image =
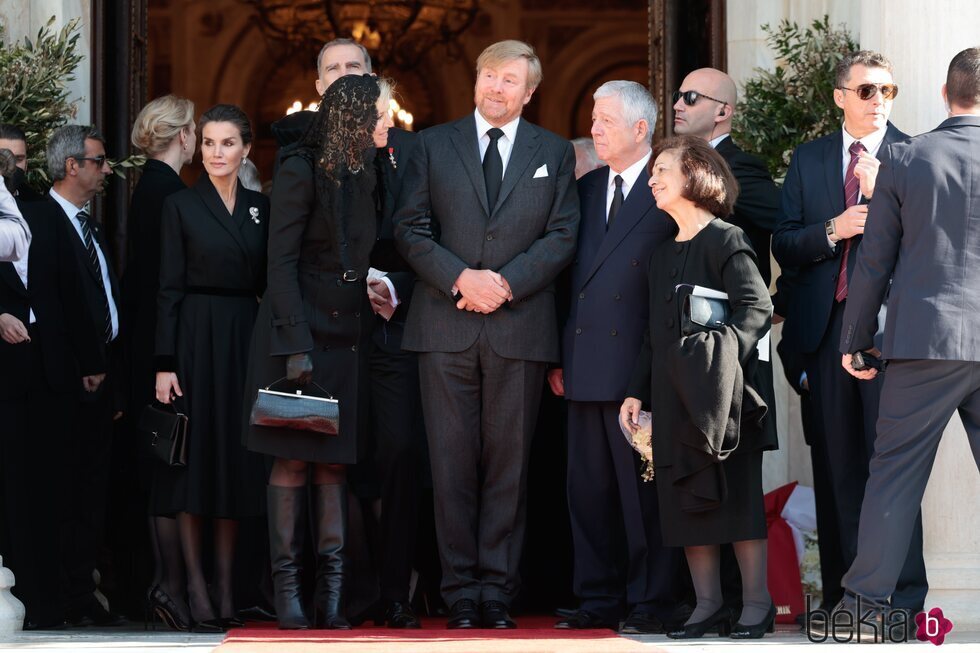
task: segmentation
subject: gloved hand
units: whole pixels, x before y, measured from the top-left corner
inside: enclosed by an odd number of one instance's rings
[[[288,356],[286,364],[286,376],[287,380],[295,382],[301,385],[307,385],[312,381],[313,367],[312,357],[307,353],[299,353]]]
[[[438,222],[432,219],[430,212],[426,212],[424,216],[413,219],[410,223],[412,232],[416,234],[433,240],[438,242],[441,234]]]

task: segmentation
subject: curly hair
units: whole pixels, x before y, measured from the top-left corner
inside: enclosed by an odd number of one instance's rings
[[[337,185],[345,172],[357,173],[364,169],[367,151],[374,148],[372,135],[378,119],[377,104],[381,92],[376,78],[368,75],[347,75],[333,82],[323,95],[316,116],[299,144],[315,153],[317,168],[325,173],[326,177]]]

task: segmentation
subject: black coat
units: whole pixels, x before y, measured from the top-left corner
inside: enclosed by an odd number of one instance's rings
[[[187,188],[170,165],[150,158],[146,163],[132,196],[127,221],[127,267],[121,281],[122,304],[120,321],[127,326],[123,339],[130,414],[135,416],[140,408],[154,399],[155,385],[153,360],[160,267],[161,231],[161,217],[164,201],[168,196]]]
[[[747,385],[756,386],[757,343],[770,329],[772,306],[767,289],[758,271],[751,245],[743,232],[734,225],[715,219],[689,242],[664,242],[651,256],[649,270],[650,316],[647,333],[630,382],[628,395],[642,400],[653,411],[653,453],[659,502],[663,511],[669,503],[674,518],[681,502],[674,469],[691,469],[691,449],[680,444],[698,438],[695,416],[688,414],[676,383],[680,375],[670,373],[669,351],[677,346],[682,337],[681,324],[682,307],[676,288],[679,284],[697,285],[727,293],[732,310],[728,328],[735,335],[744,379]],[[738,448],[720,465],[727,470],[728,494],[744,498],[743,484],[750,482],[736,458],[746,457],[761,450],[777,448],[776,432],[742,420]],[[676,521],[672,518],[663,522],[665,542],[670,545],[706,543],[744,539],[721,518],[717,521]],[[745,505],[758,507],[724,506],[728,510],[745,508],[747,527],[761,518],[764,532],[764,518],[761,514],[761,492]],[[701,383],[709,384],[717,380],[708,376]],[[689,375],[684,380],[688,385],[692,382]]]
[[[57,215],[20,204],[21,209],[32,232],[32,241],[28,256],[28,289],[24,287],[12,263],[0,263],[0,314],[9,313],[28,326],[30,309],[35,314],[45,379],[52,391],[67,394],[81,392],[81,377],[106,372],[105,350],[101,334],[101,320],[97,331],[86,305],[81,278],[76,269],[72,240],[77,238],[60,208]],[[0,393],[8,397],[22,390],[26,372],[19,367],[23,360],[17,353],[18,345],[12,345],[0,339]],[[33,202],[34,206],[40,207],[47,203]]]
[[[270,217],[269,199],[260,193],[251,191],[238,184],[234,214],[230,214],[205,172],[194,187],[170,195],[164,202],[161,230],[161,256],[156,333],[156,366],[159,371],[175,371],[184,394],[175,404],[188,415],[188,467],[175,471],[153,489],[153,512],[183,511],[212,517],[239,518],[262,513],[264,502],[264,471],[261,457],[248,453],[240,444],[248,349],[260,297],[266,286],[266,247]]]
[[[314,172],[310,160],[298,154],[282,161],[273,185],[269,251],[268,289],[262,302],[251,347],[249,372],[247,383],[249,400],[253,402],[258,389],[285,377],[285,362],[290,354],[309,353],[313,360],[313,381],[340,401],[341,436],[333,438],[307,432],[263,427],[247,427],[244,432],[248,449],[284,458],[317,462],[354,463],[363,443],[367,395],[366,342],[373,324],[365,280],[378,225],[373,174],[354,183],[341,213],[346,217],[347,263],[359,274],[356,282],[344,282],[341,277],[346,266],[342,264],[339,243],[342,227],[337,221],[338,211],[326,217],[317,211]],[[342,192],[336,191],[334,202]]]
[[[734,213],[725,220],[743,229],[748,238],[756,255],[758,267],[767,286],[771,280],[770,240],[779,218],[780,192],[773,180],[764,162],[759,158],[745,152],[729,137],[719,142],[715,149],[727,162],[739,186],[739,193],[734,208]]]

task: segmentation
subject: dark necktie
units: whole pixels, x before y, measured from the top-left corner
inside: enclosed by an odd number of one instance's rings
[[[615,175],[614,180],[615,188],[612,202],[610,206],[606,227],[607,231],[611,230],[616,216],[624,201],[623,190],[622,192],[623,178],[619,175]]]
[[[483,160],[483,167],[487,193],[488,205],[491,213],[492,213],[498,198],[503,176],[503,166],[498,147],[498,141],[504,134],[500,128],[491,128],[487,132],[490,141]]]
[[[845,174],[844,194],[846,207],[851,207],[857,203],[860,192],[860,183],[854,172],[860,153],[867,150],[860,141],[856,141],[849,146],[850,161]],[[841,257],[840,266],[835,292],[835,301],[840,302],[847,298],[848,290],[847,269],[849,254],[853,240],[849,238],[844,240],[844,249]]]
[[[104,286],[102,270],[95,243],[88,213],[84,209],[75,216],[80,224],[84,242],[91,264],[96,273],[103,288],[102,296],[105,316],[104,329],[104,337],[106,342],[110,341],[112,337],[112,322],[107,293],[109,291]]]

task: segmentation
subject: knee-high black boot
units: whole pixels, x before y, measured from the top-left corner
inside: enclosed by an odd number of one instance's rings
[[[268,522],[270,542],[270,554],[274,592],[274,603],[280,629],[307,629],[311,626],[303,610],[301,579],[303,545],[305,541],[308,515],[307,487],[283,487],[268,485],[267,490]]]
[[[316,588],[314,597],[317,627],[331,629],[351,629],[350,623],[346,620],[344,597],[345,545],[347,533],[347,493],[345,484],[326,484],[314,486],[317,564],[316,581]]]

